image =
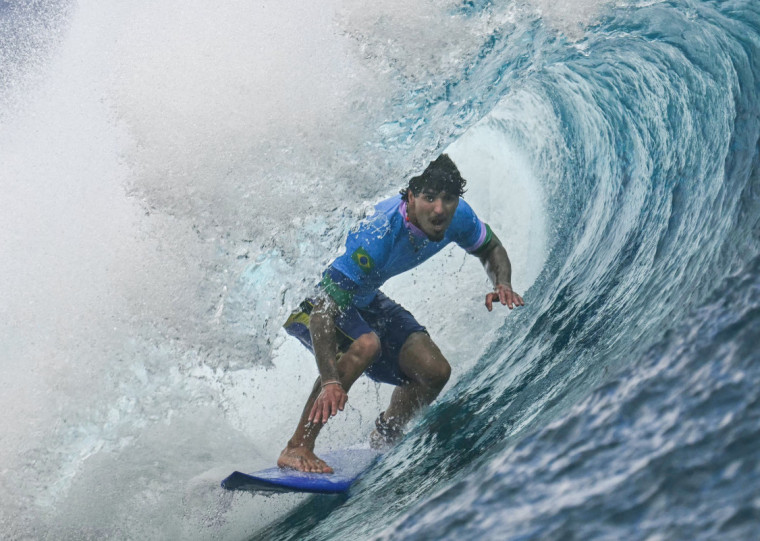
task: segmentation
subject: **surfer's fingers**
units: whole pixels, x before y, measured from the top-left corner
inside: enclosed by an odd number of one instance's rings
[[[320,423],[324,421],[322,421],[324,405],[321,396],[319,396],[312,407],[309,417],[309,421],[313,423]]]
[[[504,299],[502,302],[503,305],[507,305],[510,310],[517,306],[516,295],[511,291],[507,292],[504,292]]]
[[[521,306],[524,306],[524,302],[521,296],[509,288],[504,290],[505,294],[506,302],[502,301],[502,304],[507,304],[510,309]]]
[[[329,419],[331,415],[331,407],[332,405],[330,401],[326,400],[325,399],[323,403],[322,414],[322,424],[326,423]]]
[[[318,416],[319,405],[319,401],[317,399],[313,405],[309,414],[308,421],[311,423],[315,422],[315,421]]]
[[[520,306],[524,306],[524,302],[521,296],[516,293],[512,292],[511,295],[511,299],[515,306],[516,307]]]
[[[498,290],[498,298],[502,305],[505,305],[510,304],[509,308],[512,308],[511,303],[510,305],[511,299],[506,289],[502,287],[501,286]]]
[[[339,411],[343,411],[345,404],[347,400],[347,393],[341,392],[333,402],[332,415],[336,415]]]

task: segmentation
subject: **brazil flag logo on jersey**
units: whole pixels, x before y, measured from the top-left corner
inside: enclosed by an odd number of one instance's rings
[[[375,265],[373,260],[368,253],[363,247],[360,247],[356,250],[355,250],[351,257],[353,261],[355,261],[364,272],[368,273],[372,271]]]

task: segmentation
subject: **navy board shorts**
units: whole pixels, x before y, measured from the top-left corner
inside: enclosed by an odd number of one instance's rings
[[[345,353],[352,343],[363,334],[374,332],[378,335],[381,345],[381,356],[363,372],[374,381],[396,385],[401,385],[409,381],[400,369],[399,362],[399,355],[402,347],[408,337],[415,332],[427,332],[425,327],[418,323],[412,314],[380,291],[368,306],[359,308],[351,306],[341,311],[335,319],[338,350]],[[310,315],[313,308],[313,301],[307,298],[290,316],[284,325],[285,330],[300,341],[313,353],[313,349],[309,329]]]

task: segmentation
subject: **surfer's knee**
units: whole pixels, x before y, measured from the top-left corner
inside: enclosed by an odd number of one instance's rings
[[[373,332],[369,332],[361,335],[355,340],[351,346],[351,350],[358,355],[361,359],[369,361],[374,361],[379,355],[381,351],[381,345],[380,340],[377,334]]]
[[[425,373],[425,384],[432,389],[439,391],[444,388],[451,376],[451,366],[445,358],[441,357],[432,366],[428,367]]]
[[[353,342],[346,353],[341,358],[339,365],[339,369],[341,372],[341,377],[350,373],[354,376],[357,377],[375,360],[379,357],[381,350],[381,345],[379,337],[373,332],[369,332],[361,335]]]
[[[411,334],[402,348],[400,359],[402,370],[412,379],[418,383],[432,390],[439,391],[447,384],[451,375],[451,366],[427,333],[420,332]]]

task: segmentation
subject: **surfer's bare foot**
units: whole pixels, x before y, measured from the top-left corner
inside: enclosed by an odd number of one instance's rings
[[[305,472],[318,473],[333,473],[333,469],[322,460],[315,455],[311,450],[305,447],[295,447],[287,446],[282,452],[278,460],[277,465],[281,468],[289,468]]]

